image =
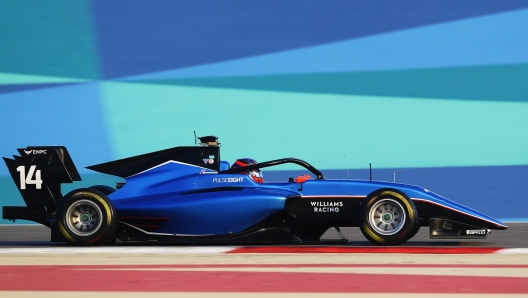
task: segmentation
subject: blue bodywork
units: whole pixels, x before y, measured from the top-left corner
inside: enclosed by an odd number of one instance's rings
[[[166,219],[162,224],[151,231],[161,234],[204,236],[237,234],[247,230],[275,214],[285,211],[288,198],[312,199],[336,198],[352,202],[359,205],[361,201],[377,190],[384,189],[397,190],[413,200],[417,207],[419,215],[424,218],[435,217],[437,211],[459,221],[470,221],[480,227],[492,229],[505,229],[506,225],[492,218],[467,207],[453,202],[423,188],[416,186],[376,181],[350,180],[328,180],[322,179],[310,180],[300,183],[293,182],[275,183],[256,183],[248,175],[242,174],[222,173],[203,167],[175,161],[169,161],[126,178],[126,185],[108,196],[113,202],[119,219],[136,218],[152,219]],[[352,217],[349,226],[357,225]],[[339,219],[341,223],[345,220]]]

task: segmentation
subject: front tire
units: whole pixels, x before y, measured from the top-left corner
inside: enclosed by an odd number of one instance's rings
[[[378,245],[398,245],[408,240],[417,231],[416,226],[418,226],[418,216],[416,208],[413,202],[403,194],[392,190],[384,190],[375,193],[365,199],[360,206],[360,229],[364,236],[371,242]]]
[[[113,238],[116,227],[116,221],[115,210],[112,203],[105,194],[95,189],[89,188],[81,188],[68,193],[59,203],[57,207],[56,219],[59,230],[69,243],[79,245],[101,245],[108,242]]]
[[[419,230],[420,230],[421,226],[420,224],[417,224],[413,230],[413,231],[408,237],[405,241],[407,241],[411,239],[416,235]]]

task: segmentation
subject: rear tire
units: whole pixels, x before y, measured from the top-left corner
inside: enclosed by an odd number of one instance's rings
[[[57,207],[56,219],[59,230],[69,243],[77,245],[101,245],[107,243],[113,239],[116,228],[116,221],[115,210],[112,203],[105,194],[95,189],[89,188],[81,188],[68,193],[59,203]]]
[[[413,202],[404,195],[393,190],[383,190],[374,193],[365,199],[360,206],[360,229],[364,236],[371,242],[378,245],[397,245],[406,241],[417,232],[418,216],[416,208]]]

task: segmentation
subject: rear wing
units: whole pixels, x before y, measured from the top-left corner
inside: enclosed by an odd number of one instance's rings
[[[3,158],[14,181],[25,202],[27,207],[3,207],[3,219],[26,219],[36,221],[49,226],[43,218],[36,218],[40,220],[35,220],[35,216],[40,217],[49,215],[54,213],[58,203],[62,198],[61,187],[61,183],[69,183],[82,180],[67,150],[64,146],[31,146],[23,149],[17,149],[20,155],[14,155],[13,159],[7,158]]]

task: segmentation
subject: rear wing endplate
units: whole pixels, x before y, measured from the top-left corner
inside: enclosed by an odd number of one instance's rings
[[[44,210],[51,213],[55,211],[57,204],[62,197],[61,190],[61,183],[69,183],[82,180],[67,150],[64,146],[31,146],[23,149],[17,149],[19,156],[13,156],[13,159],[7,158],[3,158],[14,181],[28,208],[32,210]]]

